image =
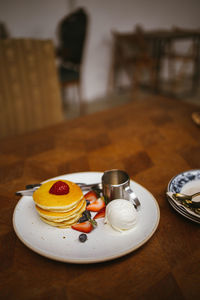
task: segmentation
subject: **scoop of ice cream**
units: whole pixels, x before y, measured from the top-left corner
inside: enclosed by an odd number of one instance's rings
[[[105,223],[107,223],[111,226],[116,230],[120,231],[127,230],[133,228],[137,221],[137,212],[133,204],[127,200],[121,199],[115,199],[117,200],[113,200],[106,206],[106,210]]]

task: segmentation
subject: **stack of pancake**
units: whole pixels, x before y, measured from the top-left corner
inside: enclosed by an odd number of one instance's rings
[[[65,180],[61,180],[69,186],[69,193],[62,195],[57,195],[49,193],[50,189],[57,180],[51,180],[41,185],[39,189],[34,192],[33,197],[35,204],[36,209],[41,219],[48,224],[54,226],[61,228],[66,228],[70,227],[78,221],[86,207],[86,202],[82,191],[79,186],[72,182]]]

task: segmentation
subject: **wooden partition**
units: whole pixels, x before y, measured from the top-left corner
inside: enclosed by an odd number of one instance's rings
[[[52,41],[48,40],[22,39],[9,39],[5,40],[0,40],[0,138],[29,132],[59,122],[63,120],[62,105],[61,101],[60,90],[54,56],[54,49]]]

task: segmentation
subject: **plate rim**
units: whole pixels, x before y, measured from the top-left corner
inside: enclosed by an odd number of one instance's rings
[[[168,199],[169,204],[171,205],[174,210],[186,218],[190,220],[196,222],[194,223],[200,224],[200,220],[194,219],[195,218],[191,217],[193,216],[186,213],[188,212],[184,211],[178,209],[173,201],[170,201],[170,199]]]
[[[131,179],[130,178],[130,182],[135,183],[143,189],[145,189],[151,196],[154,202],[156,209],[156,221],[154,226],[151,232],[148,236],[135,246],[116,254],[108,256],[104,258],[103,257],[98,259],[94,258],[90,259],[75,259],[71,258],[69,259],[65,258],[55,255],[50,255],[43,250],[41,248],[41,252],[37,247],[32,246],[30,243],[23,239],[22,235],[18,232],[15,221],[16,212],[17,210],[17,206],[23,201],[26,196],[22,196],[17,203],[14,209],[12,220],[14,230],[16,234],[19,239],[23,244],[34,252],[44,257],[48,258],[52,260],[58,261],[66,263],[81,264],[85,264],[100,263],[113,260],[129,254],[134,251],[141,247],[143,245],[152,237],[156,230],[159,224],[160,218],[160,209],[157,201],[151,192],[147,189],[135,181]],[[69,176],[77,174],[81,174],[81,175],[90,173],[94,173],[103,174],[103,172],[93,171],[89,171],[87,172],[77,172],[66,174],[65,174],[50,178],[41,182],[44,182],[65,176]]]
[[[200,215],[197,214],[188,208],[181,204],[179,204],[169,196],[168,195],[168,200],[169,200],[173,203],[174,203],[175,206],[179,209],[183,211],[187,214],[193,218],[193,217],[199,220],[200,222]]]

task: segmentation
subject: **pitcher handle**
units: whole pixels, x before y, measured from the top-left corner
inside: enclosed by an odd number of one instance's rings
[[[141,205],[139,200],[137,196],[136,195],[128,185],[125,189],[125,193],[126,191],[127,193],[128,194],[130,198],[130,202],[134,205],[136,209],[139,209]]]

